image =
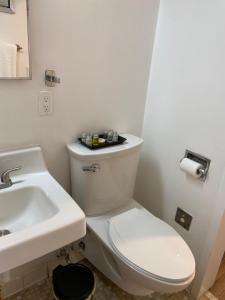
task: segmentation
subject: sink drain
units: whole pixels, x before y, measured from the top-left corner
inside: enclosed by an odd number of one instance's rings
[[[0,230],[0,237],[5,236],[11,233],[9,230],[5,229],[4,230]]]

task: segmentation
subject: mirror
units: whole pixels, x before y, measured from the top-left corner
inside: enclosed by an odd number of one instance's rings
[[[0,11],[8,13],[14,13],[13,5],[12,1],[8,0],[0,0]]]
[[[28,0],[0,0],[0,79],[31,79],[31,72],[29,50],[28,23]]]

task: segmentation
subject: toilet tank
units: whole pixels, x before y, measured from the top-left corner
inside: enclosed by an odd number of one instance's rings
[[[90,150],[79,143],[74,143],[67,146],[70,156],[72,195],[78,205],[82,208],[86,215],[91,216],[105,213],[106,212],[117,208],[128,203],[132,199],[135,182],[140,150],[143,140],[130,134],[121,135],[127,139],[123,144],[115,146],[94,150]],[[93,165],[97,168],[95,172],[86,170]]]

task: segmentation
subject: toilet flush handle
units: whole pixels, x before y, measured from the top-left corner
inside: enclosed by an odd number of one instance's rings
[[[98,163],[94,163],[89,166],[83,166],[82,169],[84,172],[90,172],[94,173],[100,170],[101,168],[99,164]]]

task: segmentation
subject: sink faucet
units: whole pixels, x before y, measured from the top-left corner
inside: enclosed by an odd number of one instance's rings
[[[2,183],[0,185],[0,189],[3,189],[9,187],[13,185],[13,183],[10,177],[10,173],[16,171],[20,170],[22,168],[20,167],[16,167],[14,168],[5,170],[1,175],[1,181]]]

